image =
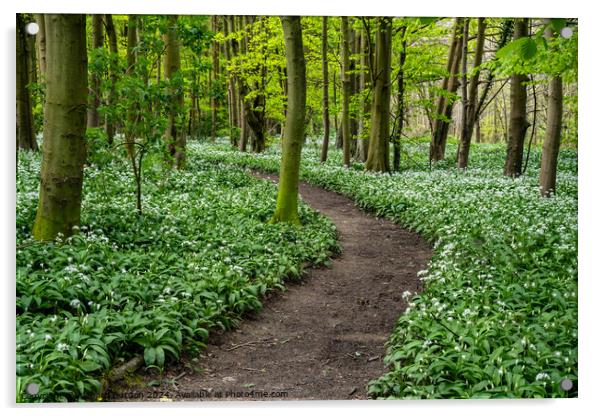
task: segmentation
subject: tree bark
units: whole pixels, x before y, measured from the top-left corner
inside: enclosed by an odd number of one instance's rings
[[[94,128],[100,126],[100,118],[98,109],[101,102],[101,93],[100,89],[101,85],[101,79],[99,73],[92,73],[89,91],[89,103],[87,119],[87,128]],[[102,16],[101,14],[94,14],[92,17],[92,49],[95,50],[103,47]]]
[[[342,102],[342,113],[341,118],[343,150],[343,164],[348,167],[350,164],[350,142],[351,138],[349,110],[350,92],[350,76],[348,72],[349,70],[349,39],[350,37],[347,16],[341,16],[341,60]]]
[[[321,152],[321,162],[326,162],[328,151],[330,130],[329,113],[328,103],[329,95],[328,60],[328,17],[324,16],[322,20],[322,46],[321,44],[322,62],[323,88],[322,110],[323,108],[323,140]]]
[[[548,88],[548,101],[546,131],[543,144],[539,182],[541,196],[548,197],[552,195],[556,192],[556,185],[557,163],[561,139],[563,104],[563,91],[562,78],[559,74],[551,77]],[[547,28],[545,33],[548,38],[552,37],[551,29]]]
[[[370,80],[368,72],[369,62],[368,64],[368,59],[370,59],[369,50],[370,49],[369,45],[371,41],[368,37],[368,35],[365,30],[360,30],[360,52],[361,56],[360,61],[359,88],[360,93],[363,95],[365,91],[370,89]],[[367,99],[360,107],[361,112],[359,116],[358,127],[358,158],[361,162],[365,162],[368,154],[369,140],[369,132],[366,134],[365,121],[366,116],[370,111],[370,105]]]
[[[366,171],[372,171],[387,172],[390,170],[389,163],[389,130],[390,108],[390,93],[391,87],[390,78],[392,31],[392,19],[388,17],[379,18],[378,29],[376,35],[375,78],[371,115],[371,123],[370,140],[368,152],[368,157],[365,165]]]
[[[510,122],[506,161],[504,168],[504,176],[517,177],[521,175],[522,171],[523,148],[524,144],[525,136],[528,126],[526,110],[527,94],[525,83],[529,80],[526,75],[516,73],[511,76],[510,101]],[[528,19],[518,18],[515,21],[514,40],[528,36]]]
[[[116,33],[111,13],[110,14],[105,15],[105,23],[109,46],[110,58],[110,64],[109,68],[110,76],[110,87],[108,97],[108,107],[110,111],[115,107],[117,99],[116,85],[118,81],[119,61],[119,54]],[[113,115],[109,114],[106,116],[105,129],[109,145],[113,143],[116,129],[115,128],[115,120]]]
[[[298,190],[300,159],[304,136],[306,97],[306,79],[300,16],[283,16],[281,18],[284,32],[288,78],[288,107],[285,137],[282,147],[282,158],[280,167],[279,186],[276,209],[270,222],[274,223],[282,222],[300,225],[300,220],[298,214]]]
[[[27,58],[30,52],[28,49],[27,34],[25,30],[26,23],[23,14],[17,14],[17,34],[16,57],[17,70],[16,75],[16,113],[17,117],[16,124],[17,147],[26,150],[38,150],[37,142],[35,136],[32,109],[31,94],[29,89],[30,77],[30,65],[31,61]]]
[[[217,119],[217,109],[216,88],[217,82],[219,75],[219,46],[216,40],[212,40],[211,46],[212,68],[210,73],[211,85],[210,101],[211,115],[211,141],[216,141]],[[218,25],[217,16],[211,16],[211,29],[214,33],[218,33]]]
[[[78,226],[80,221],[83,169],[86,156],[85,135],[86,128],[87,82],[86,15],[71,14],[45,15],[47,57],[46,66],[46,96],[43,156],[40,177],[39,201],[33,231],[33,235],[36,240],[52,240],[60,233],[67,237],[72,234],[74,226]]]
[[[126,62],[127,66],[125,72],[127,76],[134,76],[136,63],[137,59],[135,49],[138,43],[137,35],[138,15],[128,15],[127,34],[127,43]],[[125,147],[128,154],[129,158],[133,160],[135,152],[134,149],[134,126],[136,122],[136,108],[130,108],[127,112],[127,122],[128,126],[125,130]]]
[[[406,57],[406,45],[407,43],[405,38],[406,26],[404,25],[401,29],[400,36],[402,40],[401,50],[399,54],[399,72],[397,78],[397,105],[395,129],[393,136],[393,155],[394,153],[393,167],[394,171],[400,171],[401,153],[401,137],[404,119],[404,99],[405,79],[404,68]]]
[[[35,19],[39,27],[39,31],[37,35],[36,35],[38,51],[38,56],[40,76],[43,80],[45,76],[46,72],[46,44],[45,21],[45,14],[36,14]]]
[[[170,90],[170,99],[168,115],[168,122],[165,134],[165,138],[170,154],[175,160],[177,169],[181,169],[185,168],[186,162],[186,137],[184,133],[182,124],[183,100],[182,86],[171,85]],[[164,79],[172,84],[173,78],[179,75],[181,65],[180,48],[179,42],[177,34],[178,19],[178,15],[169,15],[169,27],[165,36],[166,49],[164,61]]]
[[[453,102],[447,98],[448,95],[455,93],[459,85],[457,74],[461,58],[461,53],[463,18],[456,18],[452,32],[452,38],[450,44],[447,67],[447,74],[443,79],[441,88],[447,93],[440,95],[437,104],[433,129],[433,133],[430,146],[430,150],[429,161],[435,161],[443,160],[445,156],[445,149],[449,126],[449,121],[453,108]]]

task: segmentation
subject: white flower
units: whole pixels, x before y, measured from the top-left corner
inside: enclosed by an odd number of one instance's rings
[[[56,349],[59,351],[63,351],[68,350],[69,346],[67,344],[59,342],[56,346]]]
[[[544,372],[543,372],[536,374],[536,381],[545,380],[550,378],[549,374]]]
[[[72,301],[71,299],[70,305],[74,308],[79,306],[81,302],[77,299],[73,299]]]
[[[403,292],[402,297],[406,302],[411,295],[411,292],[406,290],[406,291]]]
[[[52,336],[49,334],[45,334],[45,341],[48,341],[52,339]]]

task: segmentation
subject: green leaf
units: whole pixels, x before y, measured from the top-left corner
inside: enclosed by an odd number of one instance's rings
[[[156,364],[160,367],[164,367],[165,357],[164,349],[160,346],[159,346],[155,348],[156,358]]]
[[[156,352],[154,347],[147,347],[144,352],[144,359],[147,366],[150,365],[154,364],[156,360]]]
[[[82,370],[86,372],[92,372],[97,370],[101,368],[101,364],[91,361],[87,360],[89,361],[84,361],[79,365]]]

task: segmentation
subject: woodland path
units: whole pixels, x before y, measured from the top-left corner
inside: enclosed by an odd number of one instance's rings
[[[397,318],[405,311],[407,304],[401,296],[404,291],[418,292],[422,287],[416,272],[426,268],[432,253],[430,245],[418,235],[386,220],[372,216],[358,209],[350,198],[301,182],[300,195],[305,202],[331,219],[337,226],[342,253],[332,260],[332,267],[308,268],[299,282],[287,282],[285,292],[274,292],[265,300],[263,310],[245,318],[236,329],[220,334],[211,334],[206,350],[197,357],[184,356],[178,364],[167,366],[162,378],[154,371],[141,369],[127,381],[110,387],[117,401],[126,400],[120,392],[142,392],[144,397],[136,397],[129,400],[155,400],[163,396],[178,400],[253,400],[252,397],[224,397],[230,392],[263,392],[281,397],[253,397],[262,400],[300,400],[367,399],[366,388],[368,382],[386,372],[382,359],[385,354],[385,344],[393,329]],[[149,387],[148,383],[154,380],[162,380],[161,386]],[[277,175],[256,175],[277,182]],[[215,398],[221,392],[224,398]],[[286,398],[277,393],[285,392]]]

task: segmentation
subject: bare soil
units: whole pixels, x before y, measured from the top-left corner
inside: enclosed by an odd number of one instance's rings
[[[110,388],[105,398],[117,401],[168,400],[308,400],[367,399],[367,382],[387,372],[382,359],[386,352],[385,344],[394,327],[396,320],[408,307],[402,296],[403,291],[419,292],[422,286],[416,272],[426,268],[432,253],[430,245],[418,235],[386,220],[372,216],[358,209],[351,199],[301,182],[300,191],[302,199],[312,207],[332,219],[338,230],[342,253],[332,261],[331,267],[308,268],[300,282],[288,282],[286,292],[274,292],[265,299],[263,310],[244,319],[236,330],[210,336],[207,349],[198,357],[184,356],[179,362],[167,367],[161,376],[156,370],[140,370]],[[259,175],[276,183],[277,177],[273,175]]]

